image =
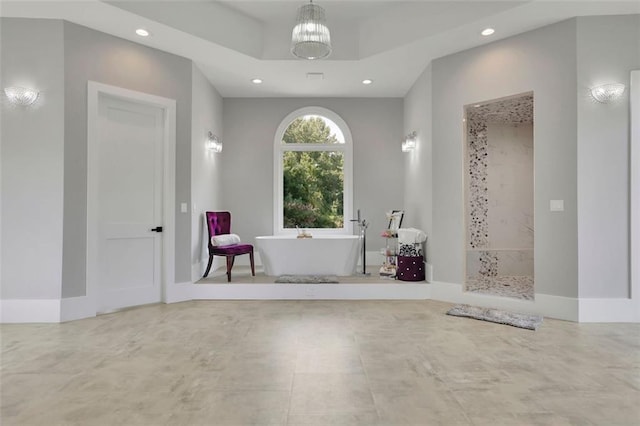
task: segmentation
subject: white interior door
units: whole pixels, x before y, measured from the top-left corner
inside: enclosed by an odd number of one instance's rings
[[[97,312],[106,312],[125,307],[158,302],[161,300],[162,233],[152,229],[162,226],[164,112],[162,108],[142,104],[103,95],[99,97],[97,132],[97,209],[98,231],[97,259],[98,263],[97,290]]]

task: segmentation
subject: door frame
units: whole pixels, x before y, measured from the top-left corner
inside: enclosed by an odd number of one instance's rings
[[[630,154],[629,167],[630,189],[630,217],[629,221],[630,231],[630,257],[629,255],[631,285],[630,292],[630,299],[635,299],[636,311],[635,321],[640,323],[640,70],[632,70],[630,74],[630,86],[629,90],[630,106]]]
[[[87,91],[87,226],[86,278],[86,295],[93,307],[93,311],[97,313],[99,291],[98,286],[99,261],[98,254],[99,235],[98,210],[99,203],[98,184],[98,154],[99,128],[98,124],[100,100],[100,96],[106,96],[162,109],[164,122],[163,159],[163,198],[162,207],[163,221],[161,267],[161,300],[167,303],[167,288],[174,281],[175,273],[175,169],[176,147],[176,101],[171,99],[88,80]]]

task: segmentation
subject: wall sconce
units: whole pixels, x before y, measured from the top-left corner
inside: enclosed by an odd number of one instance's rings
[[[220,153],[222,150],[222,143],[218,138],[218,137],[211,132],[208,132],[208,137],[206,143],[206,148],[216,153]]]
[[[27,106],[31,105],[36,102],[39,96],[39,92],[34,89],[25,88],[23,87],[14,86],[12,87],[8,87],[4,89],[5,94],[8,99],[12,104],[22,106]]]
[[[610,84],[607,84],[591,87],[591,94],[595,100],[601,103],[608,103],[617,99],[621,97],[625,89],[625,85],[620,83],[614,83]]]
[[[416,148],[417,140],[417,135],[416,131],[413,131],[413,132],[406,136],[402,143],[402,152],[408,152],[412,151]]]

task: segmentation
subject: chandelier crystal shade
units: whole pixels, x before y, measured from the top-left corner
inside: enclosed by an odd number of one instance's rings
[[[37,90],[28,88],[13,86],[15,87],[8,87],[4,89],[5,94],[9,101],[13,104],[21,106],[28,106],[36,102],[39,96],[39,92]]]
[[[613,83],[611,84],[606,84],[594,87],[591,89],[591,93],[594,99],[602,103],[608,103],[617,99],[621,97],[625,89],[625,85],[620,83]]]
[[[417,133],[418,132],[414,131],[413,132],[406,136],[401,145],[402,152],[408,152],[412,151],[416,148],[417,142]]]
[[[314,59],[322,59],[328,57],[332,51],[330,36],[330,32],[326,24],[325,12],[323,8],[310,2],[308,5],[301,6],[298,10],[296,24],[292,32],[291,53],[298,58],[313,60]]]
[[[207,149],[208,149],[213,152],[218,153],[222,152],[223,145],[219,138],[210,131],[209,130],[206,145]]]

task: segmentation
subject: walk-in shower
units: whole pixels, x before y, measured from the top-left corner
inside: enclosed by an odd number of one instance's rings
[[[466,291],[530,300],[534,299],[534,182],[533,93],[526,93],[511,97],[465,106],[465,124],[466,146],[465,167],[466,253]]]

